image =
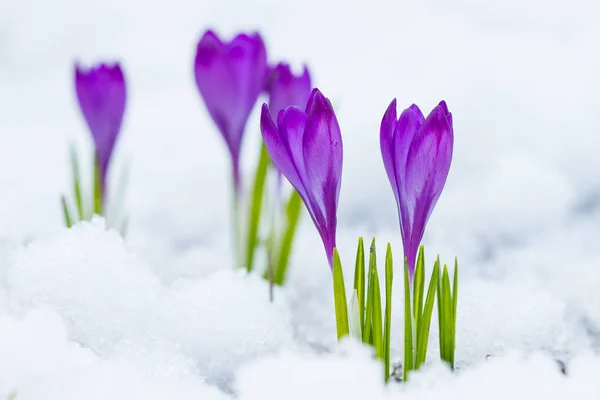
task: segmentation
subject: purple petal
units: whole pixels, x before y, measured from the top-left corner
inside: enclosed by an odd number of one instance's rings
[[[314,89],[311,94],[307,108],[308,117],[303,140],[304,161],[307,173],[306,187],[309,191],[308,196],[311,206],[315,211],[316,224],[322,236],[328,255],[332,254],[335,243],[335,234],[337,222],[336,215],[341,183],[341,176],[343,160],[343,147],[340,129],[330,101],[324,97],[318,89]]]
[[[426,224],[440,196],[446,181],[451,163],[453,147],[453,131],[447,117],[447,109],[439,104],[429,115],[413,139],[407,158],[405,188],[406,208],[412,222],[409,247],[410,257],[414,260],[424,233]]]
[[[125,79],[120,65],[117,63],[113,65],[100,64],[87,70],[76,64],[75,69],[75,84],[78,101],[82,112],[91,132],[95,145],[100,167],[101,182],[104,190],[106,175],[111,157],[121,128],[126,102],[126,88]]]
[[[386,111],[382,120],[380,128],[380,147],[383,161],[386,172],[397,202],[399,201],[399,197],[397,181],[395,169],[393,140],[394,136],[395,126],[397,121],[396,114],[396,99],[393,99]]]
[[[232,157],[234,168],[234,173],[239,174],[237,167],[244,130],[249,116],[264,86],[267,69],[266,52],[264,44],[259,34],[246,35],[242,34],[238,35],[229,43],[221,41],[210,29],[203,36],[198,44],[195,61],[195,79],[201,95],[212,118],[224,137]]]
[[[303,180],[304,166],[302,156],[302,150],[301,146],[304,129],[306,122],[306,116],[301,110],[291,107],[288,110],[280,112],[280,116],[279,129],[274,123],[272,119],[267,105],[263,103],[261,115],[261,129],[265,145],[274,163],[298,192],[304,200],[306,197],[306,192]]]
[[[306,106],[311,90],[311,82],[310,75],[306,66],[304,68],[303,74],[299,76],[295,76],[292,72],[289,65],[284,63],[279,63],[274,69],[270,78],[270,96],[269,107],[274,117],[278,114],[280,110],[292,105],[304,110]]]

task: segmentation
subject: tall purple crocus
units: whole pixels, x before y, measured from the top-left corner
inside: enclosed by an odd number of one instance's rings
[[[265,145],[273,161],[282,173],[296,190],[302,199],[322,239],[330,266],[333,266],[333,250],[336,245],[337,208],[341,183],[341,176],[343,160],[343,147],[340,129],[331,102],[316,88],[311,91],[305,112],[296,106],[290,106],[279,112],[276,126],[267,105],[263,104],[261,118],[261,129]]]
[[[299,107],[301,109],[305,109],[312,89],[311,82],[311,78],[307,67],[305,65],[301,75],[295,77],[288,63],[280,63],[272,69],[269,74],[267,84],[267,90],[270,95],[269,104],[269,108],[272,117],[276,122],[279,111],[283,110],[291,105]]]
[[[239,167],[239,159],[243,135],[248,118],[258,98],[264,87],[268,69],[266,51],[262,38],[257,32],[250,35],[239,34],[229,42],[222,42],[213,31],[208,30],[198,42],[194,66],[196,83],[210,115],[221,132],[225,140],[232,159],[233,171],[233,179],[238,197],[241,189],[241,179]]]
[[[415,104],[403,111],[398,120],[396,114],[396,99],[393,99],[382,120],[380,132],[380,144],[384,165],[397,202],[404,253],[407,259],[410,277],[413,276],[418,248],[423,237],[426,224],[445,185],[451,163],[453,148],[453,133],[452,116],[443,100],[434,108],[426,119]]]
[[[112,154],[121,128],[126,102],[126,85],[121,66],[117,63],[113,65],[99,64],[87,70],[75,64],[75,84],[77,96],[81,110],[91,132],[95,145],[97,159],[99,164],[100,182],[103,195],[105,194],[107,172]]]

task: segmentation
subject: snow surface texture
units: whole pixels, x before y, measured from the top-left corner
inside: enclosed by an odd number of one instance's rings
[[[597,50],[600,6],[595,0],[557,1],[376,1],[340,4],[333,0],[308,0],[299,5],[271,0],[243,1],[108,1],[94,2],[25,0],[0,2],[0,208],[0,397],[18,387],[20,398],[205,398],[228,398],[233,390],[241,399],[322,398],[341,387],[350,399],[368,390],[374,399],[402,396],[406,398],[528,398],[533,394],[550,398],[598,398],[599,359],[592,354],[600,347],[600,190],[599,125],[600,54]],[[338,242],[349,280],[357,236],[377,236],[381,260],[385,243],[391,240],[397,260],[402,256],[395,205],[379,155],[378,132],[381,116],[394,96],[402,109],[415,102],[426,112],[444,98],[454,115],[455,151],[449,180],[431,219],[424,240],[429,262],[439,253],[445,263],[458,256],[461,269],[457,347],[460,373],[452,376],[435,364],[404,388],[382,388],[379,367],[361,350],[346,347],[342,356],[335,345],[331,279],[318,235],[305,214],[299,231],[287,287],[276,292],[276,305],[269,304],[266,284],[257,277],[231,271],[229,164],[226,150],[197,93],[191,71],[196,41],[208,26],[227,36],[239,30],[259,29],[267,42],[270,61],[308,62],[316,85],[333,101],[344,138],[344,173],[339,213]],[[68,138],[90,155],[90,139],[73,94],[73,61],[122,60],[129,89],[125,123],[111,174],[116,179],[128,161],[132,168],[126,203],[132,215],[126,244],[113,232],[103,232],[101,219],[69,231],[61,229],[59,195],[68,189]],[[248,124],[243,161],[247,181],[258,154],[258,106]],[[393,351],[401,360],[403,305],[401,279],[395,279]],[[554,359],[568,360],[569,378],[557,372]],[[436,357],[437,335],[431,334],[430,359]]]

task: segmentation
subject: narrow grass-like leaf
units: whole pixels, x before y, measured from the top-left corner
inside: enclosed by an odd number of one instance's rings
[[[418,332],[421,322],[420,323],[423,308],[424,286],[425,279],[424,256],[424,247],[420,245],[417,260],[414,275],[413,301],[414,327],[415,332]],[[419,336],[416,334],[416,345],[418,345]]]
[[[418,335],[417,359],[415,363],[415,368],[417,368],[424,363],[426,359],[429,336],[430,329],[430,325],[438,282],[439,274],[439,263],[436,262],[433,269],[428,289],[423,312],[421,317],[420,324],[417,335]]]
[[[452,338],[450,351],[451,357],[451,366],[453,370],[454,368],[455,355],[456,335],[457,308],[458,290],[458,262],[455,256],[455,263],[453,281],[453,289],[452,293],[453,303],[453,307],[452,305],[453,310],[452,314],[453,316],[453,320],[451,325],[452,331]]]
[[[355,266],[354,283],[354,290],[356,290],[359,309],[359,313],[361,325],[361,329],[364,330],[365,318],[365,265],[364,244],[363,239],[361,236],[358,241]]]
[[[81,181],[79,164],[77,152],[74,144],[72,142],[70,145],[70,153],[72,173],[73,185],[73,190],[75,199],[75,203],[78,217],[79,221],[84,219],[84,213],[81,186]]]
[[[412,310],[411,305],[410,284],[408,268],[408,264],[405,257],[404,270],[404,284],[405,306],[404,314],[405,319],[404,328],[404,351],[403,374],[403,380],[405,383],[409,372],[414,369],[413,350],[413,341],[412,334],[413,330],[412,325]]]
[[[363,343],[365,343],[373,345],[373,320],[374,304],[373,295],[374,297],[373,276],[374,270],[376,263],[376,245],[375,238],[373,238],[370,246],[369,257],[368,283],[365,316],[365,322],[363,332]]]
[[[104,189],[101,175],[99,159],[96,153],[94,160],[93,177],[93,214],[99,215],[103,215],[103,195]]]
[[[362,332],[362,339],[363,343],[373,345],[373,296],[374,294],[372,278],[372,268],[370,264],[368,274],[368,285],[367,292],[365,309],[365,313],[364,328]]]
[[[260,151],[259,162],[257,166],[253,183],[248,224],[245,265],[248,271],[253,270],[254,255],[259,242],[258,237],[258,233],[264,195],[264,191],[266,179],[270,158],[264,142],[262,142]]]
[[[385,309],[384,332],[384,350],[385,358],[384,362],[385,366],[385,381],[389,381],[390,367],[390,354],[391,332],[391,322],[392,300],[393,267],[393,260],[391,246],[388,242],[386,253],[385,272],[386,302]]]
[[[372,276],[371,281],[372,279],[373,294],[372,298],[373,306],[372,318],[373,328],[373,345],[375,348],[377,357],[384,361],[385,361],[384,348],[382,307],[381,306],[381,297],[379,280],[377,266],[373,264]]]
[[[358,295],[356,291],[357,290],[353,290],[349,306],[349,328],[350,334],[358,340],[362,340],[362,322],[360,319],[360,315],[358,299]]]
[[[439,340],[440,358],[445,361],[446,350],[444,342],[445,329],[446,325],[445,316],[443,312],[443,305],[446,300],[444,299],[442,291],[442,280],[440,275],[438,282],[437,290],[438,308],[438,324]],[[439,265],[439,255],[436,262]]]
[[[344,280],[342,268],[337,248],[334,248],[333,279],[334,295],[334,299],[336,318],[337,336],[338,340],[349,334],[348,316],[346,296]]]
[[[125,218],[125,194],[129,178],[130,168],[129,162],[126,162],[121,171],[114,195],[111,198],[107,205],[105,212],[107,216],[107,223],[110,227],[114,227],[120,230],[122,236],[123,236],[122,227],[118,227],[120,219]]]
[[[445,353],[443,359],[451,364],[452,362],[452,348],[451,350],[452,342],[452,324],[454,320],[452,313],[453,302],[450,290],[450,281],[446,264],[444,266],[442,277],[442,295],[443,301],[441,305],[444,323],[444,333],[443,337]]]
[[[74,222],[74,221],[68,206],[67,201],[64,195],[62,196],[61,197],[61,201],[64,220],[65,224],[67,228],[71,228],[73,226]]]
[[[292,192],[286,206],[286,225],[282,239],[279,247],[278,256],[278,260],[275,266],[275,284],[282,285],[285,281],[294,239],[301,213],[302,207],[302,200],[296,190],[292,190]]]

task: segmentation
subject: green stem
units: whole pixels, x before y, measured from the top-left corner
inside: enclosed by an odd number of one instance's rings
[[[233,235],[234,257],[234,268],[242,267],[241,236],[240,238],[241,226],[241,201],[235,185],[234,183],[233,194]]]

